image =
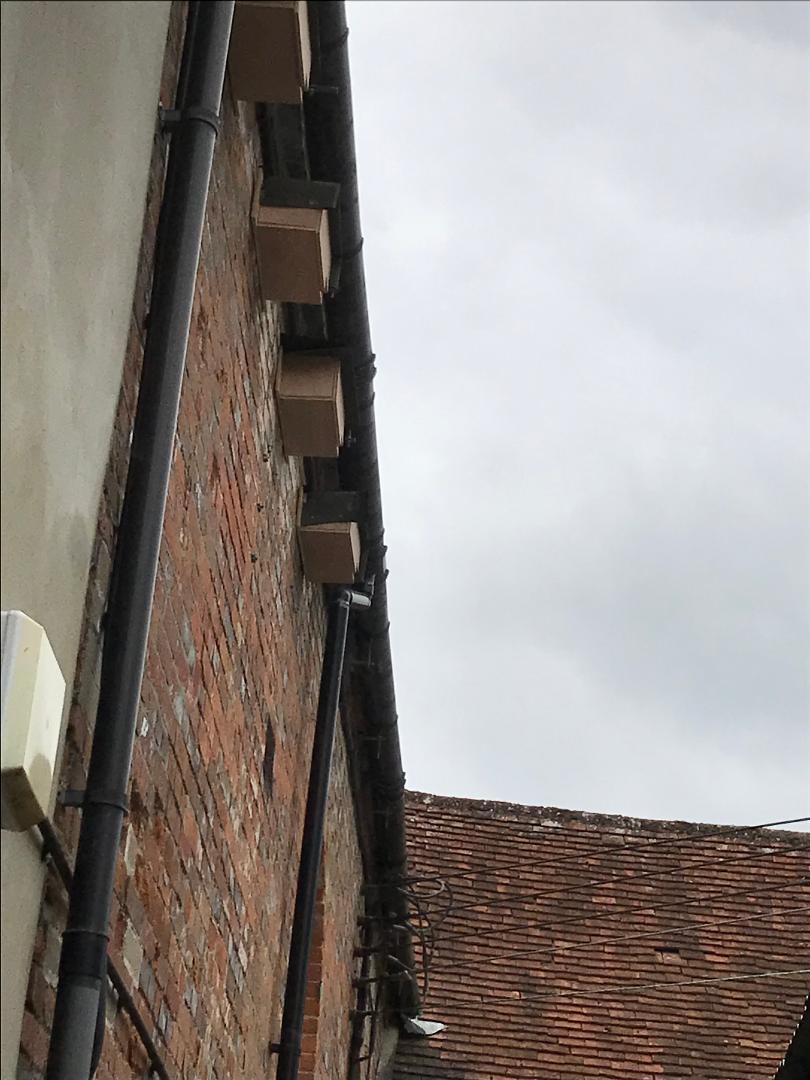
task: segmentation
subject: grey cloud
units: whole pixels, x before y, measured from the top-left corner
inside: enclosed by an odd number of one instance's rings
[[[377,408],[389,555],[393,645],[405,760],[411,785],[439,791],[643,814],[725,820],[776,817],[807,801],[810,742],[807,657],[810,652],[810,233],[810,76],[795,4],[737,5],[714,13],[715,5],[532,3],[420,4],[351,3],[352,53],[369,294],[378,367]]]
[[[689,17],[697,21],[706,20],[746,36],[754,42],[769,41],[799,48],[810,45],[810,11],[807,4],[793,0],[789,2],[776,2],[769,0],[679,0],[667,4],[673,19]]]

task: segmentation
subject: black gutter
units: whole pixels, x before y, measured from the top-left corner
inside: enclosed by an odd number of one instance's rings
[[[127,798],[132,751],[177,418],[234,5],[233,0],[191,3],[175,112],[167,116],[173,130],[158,229],[150,312],[123,509],[116,547],[102,658],[100,690],[86,790],[82,800],[82,820],[59,969],[59,978],[46,1075],[49,1080],[87,1080],[91,1073],[99,1001],[105,986],[108,933],[115,869]]]
[[[362,525],[366,577],[374,579],[374,604],[353,621],[354,653],[363,663],[353,666],[353,679],[361,686],[366,724],[357,737],[366,746],[366,771],[372,786],[367,798],[374,824],[374,860],[381,883],[391,882],[391,887],[380,892],[381,909],[399,923],[408,917],[407,901],[393,884],[406,873],[404,786],[389,634],[383,520],[374,408],[373,378],[375,373],[365,282],[354,132],[345,4],[340,0],[315,0],[310,6],[316,85],[337,88],[337,93],[314,93],[306,99],[308,145],[312,179],[339,182],[339,287],[324,300],[329,345],[346,349],[343,381],[352,438],[339,460],[341,487],[364,495],[365,510]],[[407,981],[399,980],[396,1007],[411,1016],[419,1011],[419,994]],[[409,967],[413,967],[413,953],[409,941],[399,940],[398,957]]]
[[[327,627],[308,787],[284,1001],[280,1041],[272,1047],[279,1055],[275,1080],[294,1080],[298,1075],[306,996],[308,963],[310,957],[314,910],[317,894],[330,775],[350,612],[354,608],[369,608],[369,598],[348,588],[338,588],[327,604]]]
[[[168,1071],[146,1023],[134,999],[128,990],[124,979],[113,960],[107,955],[107,977],[115,992],[120,1006],[129,1018],[140,1038],[149,1059],[150,1074],[158,1077],[162,1080],[171,1080]],[[73,874],[67,856],[53,827],[48,819],[44,819],[38,826],[43,844],[43,856],[47,856],[68,893],[72,885]],[[103,1024],[105,1015],[104,1002],[104,995],[101,995],[98,1016],[98,1023]]]

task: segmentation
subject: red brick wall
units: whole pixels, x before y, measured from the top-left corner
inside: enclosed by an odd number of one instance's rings
[[[272,391],[279,348],[279,310],[260,301],[249,214],[260,154],[252,107],[235,105],[226,86],[223,128],[215,157],[133,761],[130,814],[125,826],[115,884],[111,949],[153,1030],[173,1076],[257,1079],[274,1073],[267,1046],[278,1037],[324,627],[321,593],[302,578],[293,524],[302,466],[282,454]],[[62,786],[82,788],[89,751],[99,660],[99,631],[126,471],[166,145],[156,137],[142,251],[120,405],[100,512],[81,653],[63,764]],[[339,734],[327,825],[322,994],[318,1076],[344,1077],[348,1050],[353,945],[362,877],[344,747]],[[29,988],[19,1076],[41,1076],[46,1051],[66,898],[54,874],[48,879]],[[146,1059],[137,1036],[111,996],[99,1080],[145,1074]],[[184,22],[183,5],[174,5],[161,98],[171,102]],[[55,822],[69,852],[75,851],[80,815],[60,811]],[[262,776],[268,722],[276,738],[271,791]]]
[[[303,1033],[299,1066],[299,1080],[312,1080],[316,1075],[320,1027],[320,1012],[323,987],[324,896],[323,891],[323,868],[316,903],[313,921],[311,947],[307,975]]]

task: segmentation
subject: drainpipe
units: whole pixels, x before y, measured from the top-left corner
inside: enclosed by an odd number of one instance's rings
[[[370,598],[349,588],[338,588],[328,602],[327,627],[307,796],[284,1001],[280,1041],[271,1048],[279,1054],[275,1080],[297,1080],[305,1007],[307,976],[318,882],[329,782],[350,611],[354,609],[368,609],[371,605]]]
[[[59,978],[46,1075],[49,1080],[89,1080],[99,1002],[105,988],[107,947],[114,875],[127,796],[132,753],[176,425],[233,12],[233,0],[191,3],[175,111],[165,117],[173,132],[159,224],[149,320],[123,509],[116,547],[102,658],[100,690],[86,789],[81,799],[82,820],[59,969]]]

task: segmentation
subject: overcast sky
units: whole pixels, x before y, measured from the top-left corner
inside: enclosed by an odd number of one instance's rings
[[[378,363],[377,414],[390,572],[390,614],[402,742],[409,786],[438,793],[658,817],[744,823],[810,814],[810,5],[803,3],[441,3],[355,0],[348,8],[369,301]]]

